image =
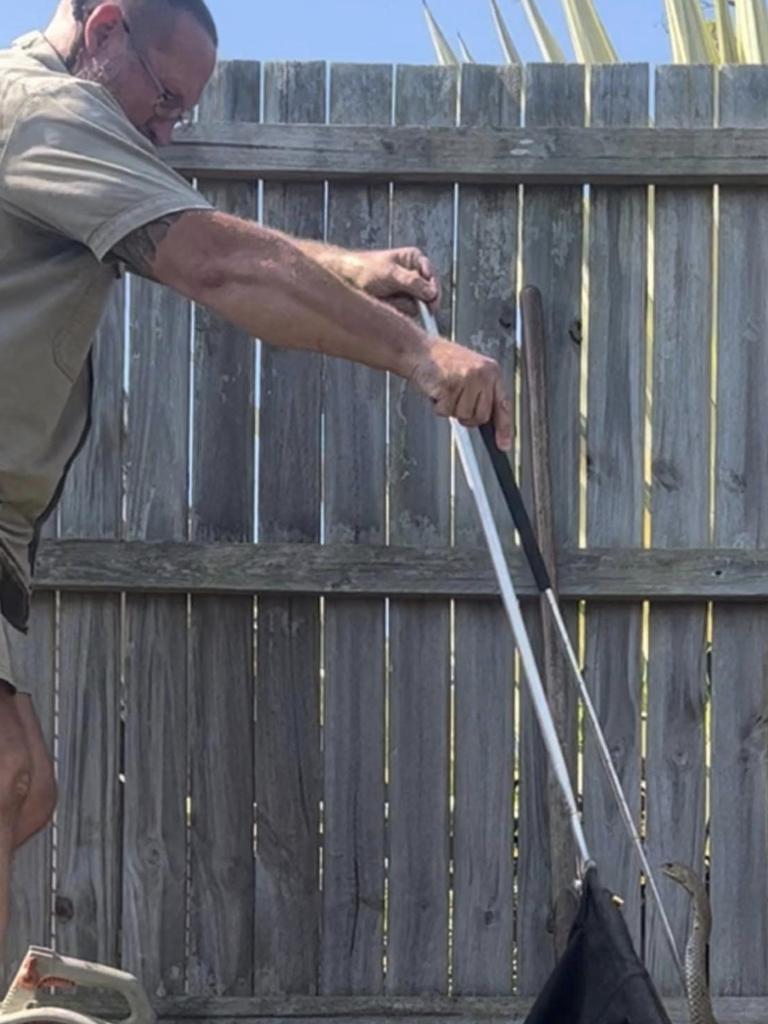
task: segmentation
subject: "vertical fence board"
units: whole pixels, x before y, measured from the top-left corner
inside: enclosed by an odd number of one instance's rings
[[[710,423],[713,189],[655,189],[655,287],[653,373],[652,542],[655,547],[706,547],[709,541]],[[704,719],[706,695],[706,604],[670,606],[655,605],[651,607],[650,628],[647,763],[647,851],[652,867],[674,860],[703,871],[705,798]],[[656,123],[661,127],[712,127],[715,79],[711,68],[668,67],[658,70],[656,80]],[[650,904],[646,916],[646,961],[657,986],[666,994],[680,994],[681,986],[654,906]],[[690,900],[680,888],[668,882],[661,889],[680,950],[685,946]]]
[[[764,991],[768,968],[768,779],[766,770],[768,706],[768,610],[765,605],[748,604],[735,607],[715,606],[712,669],[713,730],[712,739],[711,895],[714,915],[711,964],[714,992],[749,996]],[[715,524],[715,545],[742,548],[764,546],[768,535],[768,419],[765,397],[768,381],[768,274],[764,255],[768,226],[768,190],[762,188],[722,188],[720,192],[718,370]],[[720,76],[720,125],[764,127],[768,124],[768,69],[760,67],[724,68]]]
[[[60,600],[59,789],[57,859],[57,946],[63,952],[116,965],[119,948],[122,815],[118,776],[120,769],[120,597],[115,595],[65,595]],[[91,436],[71,472],[60,512],[60,536],[114,540],[121,535],[121,464],[124,288],[117,285],[94,347],[91,365],[94,379]]]
[[[555,532],[557,545],[578,543],[579,493],[579,412],[581,284],[583,233],[583,191],[581,187],[532,186],[524,190],[523,245],[523,273],[521,284],[539,287],[543,297],[547,342],[547,398],[549,410]],[[537,994],[554,964],[554,944],[548,931],[553,898],[551,876],[549,777],[548,762],[526,687],[523,682],[521,702],[520,807],[518,877],[519,902],[517,932],[519,993]],[[584,68],[575,66],[535,65],[526,68],[525,119],[529,126],[584,126]],[[523,484],[530,507],[530,463],[527,412],[522,413]],[[532,603],[524,614],[536,652],[541,652],[540,610]],[[567,736],[566,757],[575,774],[575,728]],[[564,612],[572,637],[576,629],[576,607],[565,605]],[[566,721],[575,721],[575,700],[566,701]]]
[[[138,973],[150,994],[181,994],[186,988],[186,880],[187,838],[185,805],[187,774],[186,712],[187,670],[187,599],[183,596],[145,596],[139,594],[127,596],[124,881],[124,962],[127,969]],[[190,305],[172,292],[135,277],[131,282],[130,366],[126,452],[126,534],[129,541],[187,540]]]
[[[257,656],[256,788],[257,800],[256,947],[256,986],[259,993],[281,992],[309,995],[317,990],[319,965],[319,808],[321,790],[319,682],[320,617],[317,598],[265,598],[259,600]],[[315,355],[275,350],[265,345],[262,367],[259,534],[262,541],[317,542],[320,535],[321,486],[320,431],[322,363]],[[268,64],[265,81],[265,119],[270,122],[323,122],[325,118],[325,68],[324,64]],[[264,217],[266,224],[310,239],[324,237],[324,190],[322,184],[268,184],[264,187]]]
[[[587,516],[587,541],[594,546],[640,546],[642,542],[644,487],[644,455],[647,245],[647,190],[643,188],[592,188],[590,206],[590,246]],[[587,609],[586,650],[586,677],[619,776],[636,823],[640,819],[642,639],[642,604],[621,607],[593,601]],[[602,870],[602,881],[624,899],[624,915],[638,949],[641,936],[641,897],[638,864],[590,731],[587,727],[584,744],[584,808],[586,832],[592,853]],[[591,70],[591,125],[646,125],[648,117],[648,70],[646,66],[603,66]]]
[[[327,994],[380,994],[383,988],[384,846],[385,603],[381,600],[327,599],[325,603],[324,812],[322,991]],[[325,369],[325,464],[326,540],[330,543],[383,543],[385,538],[386,456],[386,375],[349,362],[329,360]],[[356,249],[382,249],[388,246],[390,221],[388,185],[338,184],[329,187],[328,242]],[[388,124],[391,118],[392,68],[385,66],[334,65],[331,70],[330,121],[343,124]]]
[[[252,597],[217,596],[193,598],[191,608],[190,792],[192,809],[190,840],[190,992],[245,996],[253,991],[254,951],[254,854],[253,850],[254,752],[254,606]],[[200,306],[196,311],[191,532],[193,541],[250,542],[254,534],[255,360],[253,339]],[[200,121],[258,121],[260,117],[260,64],[239,61],[220,64],[200,103]],[[198,188],[219,209],[254,221],[257,216],[257,184],[199,181]]]
[[[513,869],[514,741],[514,644],[500,602],[455,602],[456,695],[455,770],[453,992],[462,995],[504,994],[512,991],[514,920]],[[514,396],[515,349],[514,340],[519,191],[517,186],[485,187],[462,186],[459,197],[456,339],[500,361],[509,395]],[[463,65],[460,124],[509,128],[520,124],[520,69]],[[474,503],[461,471],[457,466],[455,539],[457,544],[482,548],[485,542]],[[481,454],[480,461],[501,529],[510,537],[513,530],[488,459]]]
[[[450,610],[448,601],[419,602],[399,600],[391,601],[390,720],[390,822],[387,992],[405,994],[446,992],[448,984],[448,912],[449,878],[448,756]],[[449,541],[450,448],[448,424],[436,422],[425,401],[401,381],[392,379],[390,394],[390,542],[440,547]],[[449,273],[453,255],[454,189],[450,186],[402,186],[395,188],[393,237],[396,245],[417,245],[427,252],[444,277],[444,301],[439,320],[442,333],[450,333],[451,290]],[[395,117],[398,124],[455,125],[457,92],[455,68],[398,68]]]
[[[8,986],[29,946],[33,944],[51,944],[52,826],[48,827],[17,851],[14,860],[11,881],[10,921],[2,951],[0,966],[0,991]],[[49,749],[53,751],[55,679],[55,594],[38,594],[33,597],[29,633],[25,636],[11,629],[7,629],[13,665],[22,689],[28,687],[34,695],[34,705]]]

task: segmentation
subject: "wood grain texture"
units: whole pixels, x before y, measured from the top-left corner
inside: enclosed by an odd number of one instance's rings
[[[385,601],[328,599],[325,604],[324,807],[323,914],[321,991],[326,994],[380,994],[383,988],[385,821]],[[325,368],[325,539],[330,542],[382,543],[385,537],[386,455],[386,376],[357,364],[329,359]],[[328,195],[328,241],[352,249],[387,249],[390,225],[389,187],[333,184]],[[357,124],[378,123],[390,116],[393,79],[391,68],[334,64],[330,81],[330,121]]]
[[[254,864],[253,841],[254,775],[254,599],[248,597],[194,597],[190,609],[190,680],[192,697],[189,708],[191,821],[190,840],[190,991],[225,995],[250,994],[253,990],[254,934]],[[247,542],[254,538],[255,358],[253,339],[200,306],[195,317],[191,538],[203,542]],[[260,116],[260,64],[237,61],[220,63],[200,102],[199,121],[257,121]],[[201,180],[197,187],[217,209],[252,221],[258,216],[256,185]]]
[[[56,937],[59,950],[110,964],[118,963],[121,897],[122,798],[120,783],[120,709],[121,613],[119,596],[111,595],[62,595],[59,613],[59,708],[57,844],[56,859]],[[115,540],[121,536],[122,394],[124,292],[117,283],[91,357],[93,377],[92,432],[69,479],[59,516],[60,536]]]
[[[187,867],[188,840],[185,802],[187,794],[187,597],[137,594],[126,598],[125,728],[125,825],[123,841],[123,958],[126,968],[137,973],[150,994],[184,993],[187,979]],[[131,280],[130,365],[126,449],[126,535],[132,542],[187,541],[190,341],[191,312],[189,304],[179,296],[137,278]]]
[[[319,819],[322,781],[319,691],[320,673],[320,605],[316,598],[265,597],[258,602],[256,764],[257,852],[255,911],[255,992],[315,993],[319,980],[320,913],[319,872]],[[266,541],[318,542],[320,538],[321,479],[320,430],[322,362],[307,353],[277,351],[265,346],[262,358],[259,536]],[[265,70],[264,117],[267,122],[322,122],[325,118],[325,68],[324,64],[268,64]],[[264,191],[264,219],[268,225],[306,238],[322,238],[324,229],[324,194],[322,184],[269,184]]]
[[[551,415],[550,429],[553,479],[557,481],[553,513],[555,538],[558,546],[578,543],[579,459],[579,414],[581,283],[583,224],[582,188],[533,186],[524,190],[522,285],[537,286],[542,293],[545,312],[546,360],[548,369],[547,400]],[[520,846],[518,868],[519,904],[518,924],[519,992],[524,995],[538,993],[554,964],[554,944],[550,929],[551,908],[558,895],[552,892],[552,866],[550,846],[550,813],[548,761],[525,683],[521,686],[521,761]],[[526,70],[526,126],[584,125],[585,87],[583,67],[533,65]],[[532,480],[528,413],[524,404],[521,416],[522,485],[527,504],[531,508]],[[525,618],[540,660],[542,649],[540,613],[531,607]],[[575,608],[564,608],[571,632],[575,627]]]
[[[523,323],[523,371],[531,449],[530,456],[530,472],[535,532],[554,595],[559,599],[556,565],[556,547],[551,466],[550,417],[547,400],[547,379],[545,317],[542,298],[539,290],[528,286],[521,292],[521,311]],[[543,681],[555,729],[573,779],[575,775],[577,752],[577,705],[575,689],[571,684],[570,671],[547,597],[541,595],[540,606]],[[550,772],[548,783],[550,849],[552,862],[552,929],[556,955],[561,956],[567,945],[577,908],[573,882],[573,869],[576,853],[571,827],[557,778]]]
[[[717,995],[762,995],[768,973],[768,878],[764,868],[768,855],[768,777],[765,766],[768,753],[768,680],[766,676],[768,614],[764,605],[757,604],[734,611],[715,605],[712,664],[712,741],[711,894],[714,921],[711,945],[712,988]],[[764,343],[768,325],[768,278],[761,254],[768,225],[768,192],[764,189],[721,189],[719,227],[717,443],[715,473],[715,541],[749,549],[765,545],[768,528],[767,499],[768,429],[764,397],[768,379],[768,352]],[[768,73],[763,67],[726,68],[720,74],[720,123],[729,126],[768,124]]]
[[[645,365],[647,282],[647,195],[645,189],[592,189],[590,199],[587,455],[587,544],[641,546],[644,493]],[[637,825],[640,817],[642,643],[642,605],[618,608],[595,602],[588,605],[586,627],[586,678],[627,800]],[[591,853],[602,867],[605,883],[624,900],[624,916],[638,949],[641,938],[641,899],[639,866],[589,727],[584,740],[584,809],[585,829]],[[648,72],[643,65],[592,68],[591,77],[591,123],[601,127],[606,124],[643,125],[648,119]]]
[[[279,126],[218,125],[208,128],[191,127],[179,133],[179,142],[163,153],[184,174],[250,179],[322,181],[355,178],[402,182],[462,182],[480,184],[569,184],[638,185],[651,183],[677,185],[732,184],[765,184],[768,155],[768,132],[760,127],[708,130],[663,129],[658,127],[592,127],[587,129],[572,122],[553,125],[527,123],[524,129],[502,131],[485,128],[450,128],[431,125],[364,128],[341,126],[297,126],[289,131]]]
[[[499,994],[512,992],[514,920],[513,864],[514,744],[514,644],[499,603],[455,602],[455,756],[453,994]],[[459,196],[456,338],[500,362],[509,395],[514,395],[515,350],[514,341],[518,215],[518,188],[463,186]],[[483,124],[500,128],[520,123],[520,70],[467,65],[461,70],[461,124]],[[461,470],[457,467],[455,527],[456,545],[480,547],[485,543],[474,502]],[[506,523],[500,494],[489,460],[482,454],[480,464],[500,523]]]
[[[396,545],[200,544],[170,542],[64,541],[42,544],[36,588],[40,593],[53,589],[96,592],[124,590],[135,593],[234,593],[358,595],[496,597],[499,590],[486,549],[476,548],[441,550]],[[760,550],[728,549],[598,549],[561,551],[556,564],[561,597],[570,601],[595,598],[616,602],[654,599],[670,602],[716,599],[727,602],[751,602],[768,599],[768,553]],[[507,548],[506,555],[521,597],[538,596],[523,554]]]
[[[705,546],[710,540],[709,519],[710,470],[713,190],[658,189],[655,195],[655,286],[652,401],[652,543],[658,547]],[[703,604],[686,604],[673,609],[659,604],[651,607],[648,698],[647,791],[647,850],[651,866],[672,861],[691,865],[702,875],[704,858],[706,767],[705,763],[706,649],[707,607]],[[714,82],[712,69],[678,67],[659,69],[656,76],[656,119],[659,126],[708,127],[713,123]],[[680,994],[680,983],[653,905],[646,910],[645,959],[660,991]],[[689,899],[677,886],[665,885],[662,892],[679,948],[685,947],[689,917]]]
[[[448,990],[448,908],[449,878],[448,762],[450,609],[447,600],[419,604],[397,599],[390,603],[390,653],[389,676],[390,724],[389,902],[386,992],[393,994],[440,993]],[[449,542],[450,447],[447,422],[437,422],[421,397],[393,377],[390,388],[390,541],[442,548]],[[415,245],[427,252],[443,277],[444,299],[438,319],[441,331],[449,332],[451,296],[449,272],[452,264],[454,216],[452,187],[396,187],[393,202],[393,244]],[[455,124],[457,77],[453,69],[400,67],[397,72],[395,121],[400,124]]]

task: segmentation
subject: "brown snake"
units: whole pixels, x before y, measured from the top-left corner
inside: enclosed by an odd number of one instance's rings
[[[706,957],[712,922],[711,909],[705,886],[699,877],[691,868],[675,863],[669,863],[662,866],[662,873],[679,884],[692,896],[693,916],[692,927],[685,950],[684,964],[689,1012],[691,1024],[717,1024],[713,1011],[707,980],[707,968]]]

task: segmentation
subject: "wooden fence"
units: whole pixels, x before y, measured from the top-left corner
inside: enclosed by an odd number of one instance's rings
[[[18,858],[10,961],[32,940],[138,972],[164,1017],[518,1017],[553,967],[550,819],[546,764],[466,487],[453,460],[448,429],[398,380],[354,366],[262,346],[167,291],[133,279],[118,289],[96,347],[95,428],[41,555],[31,641],[17,653],[43,695],[40,709],[56,749],[61,795],[56,824]],[[519,284],[537,284],[545,299],[555,523],[563,596],[601,717],[652,864],[678,859],[708,873],[714,914],[710,973],[722,1020],[765,1020],[768,992],[768,259],[768,68],[660,68],[651,128],[647,67],[438,68],[233,63],[221,66],[194,125],[167,155],[220,207],[300,235],[359,248],[420,244],[444,272],[443,330],[501,360],[514,393]],[[672,965],[588,736],[578,739],[575,716],[570,731],[588,835],[605,882],[621,894],[630,930],[663,992],[679,997]],[[685,894],[661,882],[680,943],[689,923]],[[530,481],[526,416],[520,408],[522,479]],[[510,558],[528,595],[531,583],[514,550]],[[537,604],[526,613],[538,638]]]

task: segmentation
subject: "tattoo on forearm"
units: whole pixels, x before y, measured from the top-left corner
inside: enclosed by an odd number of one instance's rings
[[[125,264],[129,271],[150,280],[155,280],[154,264],[158,249],[173,225],[184,215],[183,211],[166,216],[146,225],[130,234],[114,247],[111,254],[116,259]]]

